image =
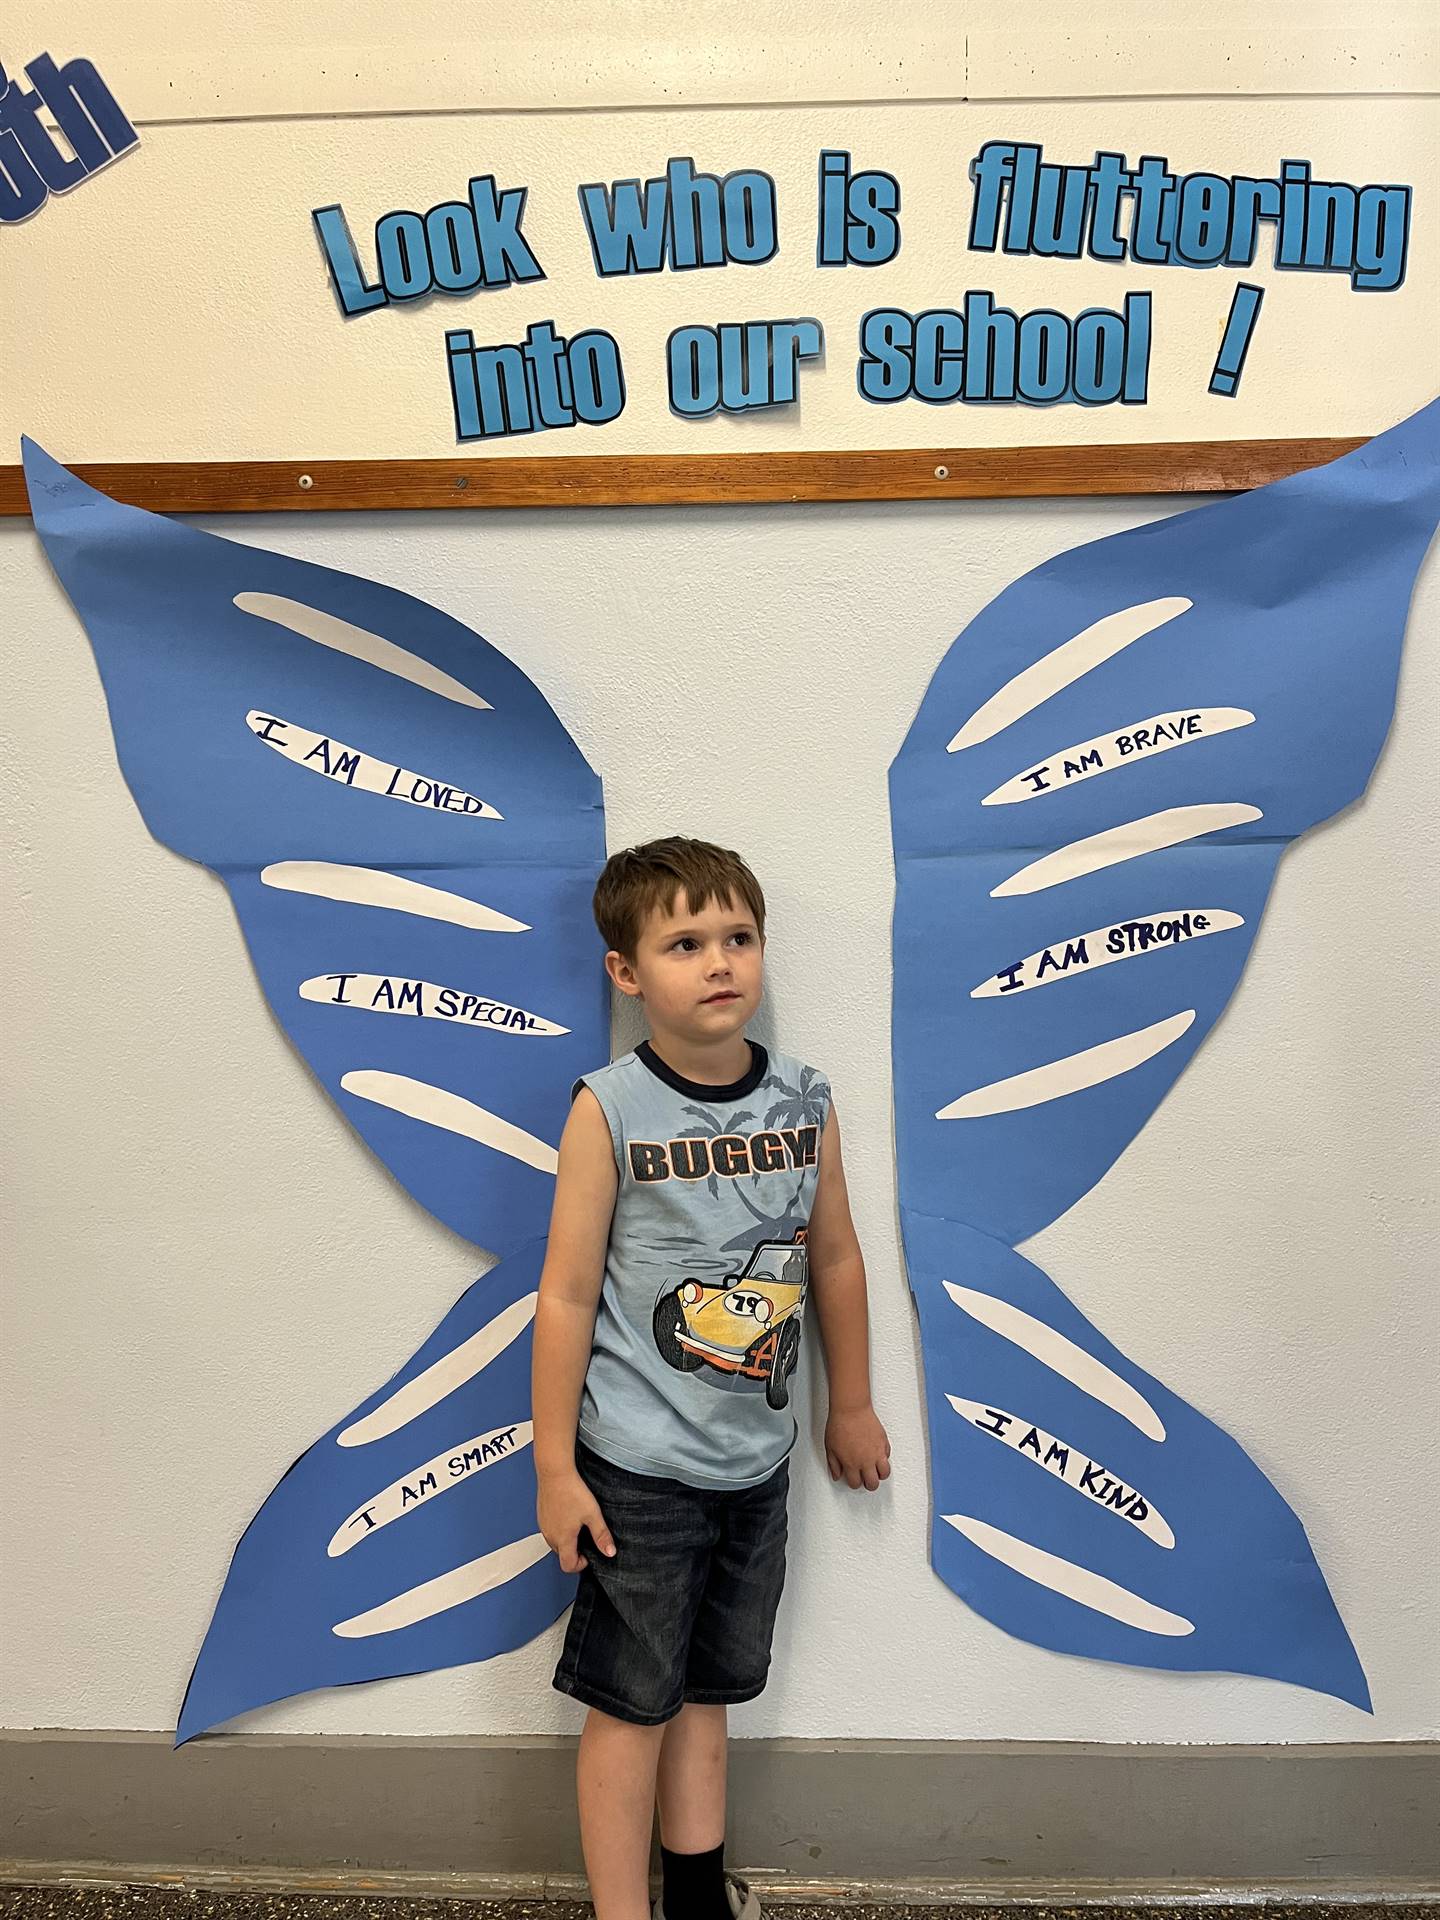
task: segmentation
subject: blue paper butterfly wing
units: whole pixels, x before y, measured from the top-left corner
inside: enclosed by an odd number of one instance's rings
[[[542,1231],[548,1217],[554,1150],[573,1080],[606,1052],[608,1004],[588,896],[604,852],[600,783],[538,690],[513,663],[449,615],[377,583],[223,539],[106,499],[26,442],[25,463],[38,533],[89,634],[101,669],[122,770],[151,832],[170,847],[219,871],[230,890],[268,998],[283,1026],[348,1120],[423,1206],[467,1238],[501,1253]],[[378,640],[371,660],[314,637],[308,626],[356,646]]]
[[[442,1668],[512,1651],[549,1625],[570,1603],[575,1587],[535,1529],[536,1486],[529,1432],[532,1314],[545,1244],[523,1247],[470,1286],[411,1360],[288,1469],[238,1543],[180,1712],[175,1745],[258,1706],[308,1690]]]
[[[1120,1356],[1013,1246],[1063,1214],[1115,1162],[1223,1010],[1244,965],[1283,846],[1362,792],[1388,729],[1410,588],[1436,519],[1440,409],[1433,407],[1343,462],[1059,556],[1006,590],[974,620],[939,667],[890,777],[897,867],[894,1042],[902,1222],[924,1344],[935,1478],[934,1564],[956,1591],[1010,1631],[1059,1649],[1138,1664],[1239,1670],[1293,1679],[1368,1705],[1364,1679],[1298,1520],[1233,1440]],[[1086,1388],[1079,1351],[1111,1355],[1107,1371],[1147,1405],[1141,1427]],[[1045,1342],[1064,1323],[1069,1351]]]
[[[394,1175],[443,1222],[509,1257],[470,1288],[407,1367],[289,1468],[240,1541],[185,1697],[178,1742],[240,1712],[299,1691],[483,1659],[529,1641],[567,1606],[574,1589],[535,1531],[535,1479],[528,1435],[531,1325],[558,1138],[574,1080],[608,1053],[607,1000],[589,899],[604,847],[599,783],[542,696],[512,662],[450,617],[393,589],[196,531],[107,500],[27,443],[24,456],[38,533],[95,646],[123,772],[149,828],[165,844],[216,869],[228,887],[269,1002],[323,1086]],[[365,1425],[373,1407],[430,1366],[439,1368],[404,1419]],[[503,1349],[487,1357],[487,1328],[507,1331]]]
[[[1036,1266],[1017,1252],[960,1224],[907,1213],[904,1222],[909,1267],[920,1317],[933,1479],[932,1560],[941,1578],[976,1610],[1011,1634],[1057,1651],[1158,1669],[1238,1671],[1295,1681],[1368,1707],[1365,1678],[1296,1515],[1227,1434],[1114,1349]],[[1012,1306],[1103,1364],[1138,1397],[1120,1411],[1012,1337],[1015,1329],[994,1325],[993,1300]],[[965,1306],[950,1297],[946,1285],[958,1285]],[[1092,1573],[1119,1591],[1093,1588]],[[1275,1633],[1277,1615],[1292,1629]]]

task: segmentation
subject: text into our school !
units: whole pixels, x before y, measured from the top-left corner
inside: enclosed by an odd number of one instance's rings
[[[1086,166],[1050,162],[1039,143],[988,140],[971,161],[967,252],[995,256],[991,282],[1003,256],[1138,263],[1153,269],[1250,267],[1268,238],[1276,270],[1343,273],[1355,292],[1393,292],[1404,280],[1411,207],[1409,186],[1316,181],[1306,160],[1283,160],[1275,177],[1172,172],[1164,156],[1145,155],[1131,168],[1123,153],[1100,150]],[[868,403],[1144,405],[1148,399],[1153,293],[1145,288],[1072,316],[1048,306],[1019,312],[993,286],[964,288],[951,304],[914,310],[876,303],[858,318],[854,382]],[[395,209],[376,221],[372,258],[363,262],[339,203],[312,213],[340,311],[351,319],[396,303],[537,284],[547,275],[524,225],[528,189],[477,173],[460,197],[419,212]],[[651,177],[580,184],[579,211],[596,276],[601,280],[763,266],[781,251],[781,217],[775,181],[758,167],[711,173],[678,155]],[[620,342],[603,327],[563,332],[550,317],[529,322],[521,338],[480,344],[469,327],[445,331],[445,360],[458,441],[483,440],[614,421],[626,407],[627,383]],[[795,315],[685,324],[668,334],[663,372],[670,411],[687,420],[792,405],[825,364],[826,334],[817,318]],[[816,270],[882,268],[901,253],[902,185],[888,170],[857,168],[845,148],[820,151],[813,239]],[[1207,384],[1211,395],[1237,394],[1263,301],[1262,288],[1237,281]]]

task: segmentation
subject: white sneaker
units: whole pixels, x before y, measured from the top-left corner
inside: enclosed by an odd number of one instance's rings
[[[758,1898],[745,1882],[737,1876],[727,1873],[725,1877],[726,1892],[732,1920],[763,1920],[762,1910]],[[651,1920],[667,1920],[661,1900],[656,1900]],[[672,1916],[669,1920],[686,1920],[686,1916]]]

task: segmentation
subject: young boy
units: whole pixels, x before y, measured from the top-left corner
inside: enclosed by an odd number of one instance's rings
[[[633,1052],[577,1082],[566,1126],[534,1330],[533,1411],[539,1528],[566,1570],[582,1574],[554,1686],[588,1704],[576,1781],[583,1846],[597,1920],[649,1920],[648,1873],[654,1806],[659,1805],[664,1890],[654,1920],[759,1920],[756,1896],[724,1867],[727,1707],[764,1689],[785,1568],[788,1457],[799,1432],[790,1401],[807,1293],[813,1300],[827,1357],[830,1399],[824,1446],[832,1479],[874,1491],[889,1475],[889,1442],[870,1402],[866,1278],[851,1219],[829,1084],[819,1072],[744,1037],[761,1000],[765,902],[753,874],[736,853],[677,836],[618,853],[604,867],[593,902],[614,985],[643,1004],[650,1037]]]

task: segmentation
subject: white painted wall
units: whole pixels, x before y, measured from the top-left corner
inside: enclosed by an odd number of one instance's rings
[[[213,530],[390,581],[473,622],[538,680],[606,780],[611,844],[680,829],[740,845],[772,899],[770,1005],[761,1031],[828,1068],[845,1118],[855,1211],[871,1264],[876,1396],[895,1443],[895,1477],[877,1498],[834,1489],[817,1448],[824,1402],[809,1379],[810,1439],[796,1465],[792,1568],[769,1692],[734,1717],[740,1735],[1203,1741],[1409,1739],[1440,1734],[1433,1166],[1439,1138],[1433,975],[1440,562],[1433,556],[1416,601],[1395,729],[1369,796],[1286,858],[1242,992],[1164,1107],[1101,1187],[1036,1244],[1037,1257],[1124,1351],[1232,1430],[1300,1512],[1373,1681],[1376,1717],[1273,1682],[1115,1668],[1034,1649],[973,1616],[926,1568],[928,1502],[916,1342],[895,1232],[888,1055],[890,863],[884,770],[949,639],[1007,581],[1063,548],[1173,509],[1149,501],[211,520]],[[25,522],[0,523],[4,661],[6,1124],[0,1418],[6,1497],[0,1726],[170,1728],[236,1537],[289,1462],[412,1351],[475,1272],[475,1258],[390,1183],[320,1094],[264,1007],[219,883],[149,841],[119,776],[90,651]],[[1221,132],[1273,157],[1327,138],[1338,156],[1434,153],[1423,7],[1265,8],[1224,0],[1198,28],[1156,26],[1154,8],[1113,0],[1060,40],[1036,8],[895,6],[887,61],[851,5],[774,7],[758,42],[734,7],[686,9],[689,39],[644,41],[627,0],[572,11],[567,43],[544,38],[538,7],[505,9],[530,65],[453,39],[448,7],[264,6],[210,8],[36,0],[8,20],[0,60],[87,52],[148,125],[140,153],[0,239],[0,409],[69,459],[442,451],[446,418],[425,358],[440,321],[346,333],[306,253],[301,317],[271,336],[282,280],[267,244],[322,176],[389,183],[408,128],[421,206],[502,115],[385,119],[399,107],[498,108],[559,181],[587,141],[618,157],[647,116],[670,100],[698,108],[721,144],[756,100],[879,101],[906,139],[963,94],[1056,127],[1074,108],[1025,104],[1069,91],[1136,145],[1150,130],[1200,165]],[[284,1702],[246,1720],[253,1729],[501,1733],[575,1728],[580,1711],[548,1689],[560,1628],[506,1660]],[[1424,398],[1434,377],[1383,299],[1362,377],[1344,382],[1326,356],[1344,300],[1338,282],[1308,286],[1282,432],[1369,432]],[[774,109],[776,151],[814,156],[813,110]],[[1414,271],[1436,274],[1433,206]],[[590,313],[595,282],[553,290]],[[383,117],[288,122],[290,111]],[[723,421],[732,446],[771,444]],[[242,193],[225,166],[256,159]]]
[[[1045,1266],[1124,1351],[1233,1431],[1299,1511],[1371,1675],[1376,1717],[1274,1682],[1122,1669],[1053,1654],[1009,1638],[951,1597],[925,1564],[928,1502],[915,1335],[895,1234],[887,1037],[891,876],[884,769],[949,638],[1005,583],[1052,553],[1151,516],[1152,502],[209,520],[210,528],[422,593],[480,628],[538,680],[605,779],[611,844],[678,829],[737,843],[754,861],[773,903],[769,1004],[762,1030],[831,1071],[845,1121],[855,1210],[870,1264],[877,1401],[894,1439],[895,1475],[880,1497],[834,1489],[818,1448],[823,1396],[795,1469],[794,1549],[771,1688],[734,1718],[740,1735],[1242,1741],[1401,1739],[1440,1733],[1434,1246],[1437,1054],[1434,984],[1440,554],[1432,554],[1413,614],[1395,727],[1368,797],[1287,855],[1241,993],[1174,1092],[1109,1178],[1035,1246]],[[410,1353],[477,1269],[474,1253],[421,1214],[354,1139],[286,1044],[260,997],[219,882],[149,841],[117,771],[90,649],[25,523],[0,525],[10,739],[0,764],[8,822],[4,977],[9,1016],[3,1412],[7,1488],[2,1725],[169,1727],[234,1541],[282,1470]],[[581,1715],[548,1687],[560,1629],[490,1665],[328,1692],[251,1716],[256,1729],[493,1733],[572,1729]]]

